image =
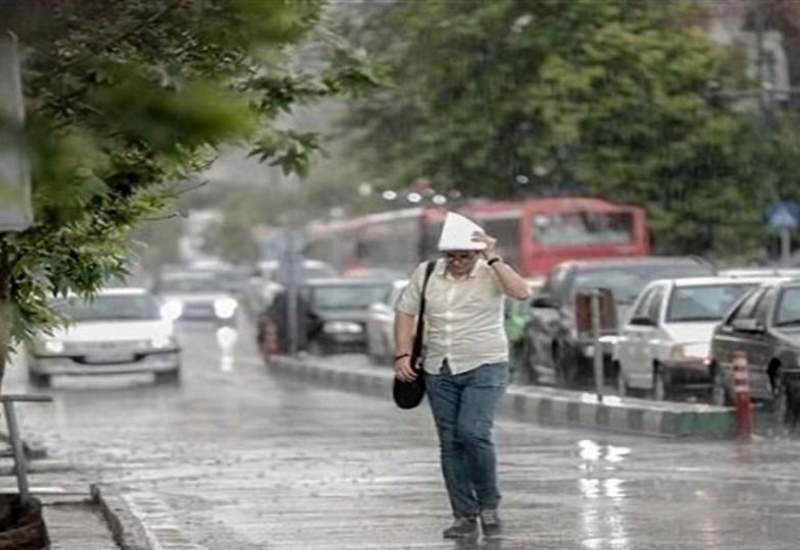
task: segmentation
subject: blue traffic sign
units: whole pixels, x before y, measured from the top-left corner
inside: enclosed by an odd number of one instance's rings
[[[770,227],[774,229],[797,229],[800,222],[800,203],[792,202],[778,202],[770,205],[767,210],[767,222]]]

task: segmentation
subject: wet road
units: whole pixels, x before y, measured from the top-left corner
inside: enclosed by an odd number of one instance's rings
[[[733,443],[687,443],[551,428],[500,420],[497,428],[506,535],[498,540],[463,546],[441,540],[440,532],[450,521],[439,470],[433,428],[427,409],[400,413],[388,400],[305,385],[302,381],[273,376],[257,356],[245,329],[231,352],[223,354],[213,330],[195,327],[185,332],[184,380],[179,387],[155,386],[149,377],[55,379],[53,405],[27,406],[22,414],[26,433],[35,433],[55,455],[79,466],[70,481],[77,484],[101,481],[113,483],[142,503],[156,522],[175,522],[187,540],[205,549],[320,549],[447,548],[632,550],[655,549],[796,549],[800,535],[800,484],[797,474],[800,440],[759,440],[747,447]],[[6,391],[25,388],[24,373],[19,367],[10,373]],[[363,361],[361,357],[339,357],[336,361]]]

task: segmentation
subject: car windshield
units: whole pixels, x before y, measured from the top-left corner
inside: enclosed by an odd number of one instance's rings
[[[311,308],[322,310],[357,309],[367,309],[372,303],[384,301],[391,288],[386,284],[377,284],[373,285],[330,285],[314,287],[310,289]]]
[[[154,297],[144,294],[127,295],[123,294],[112,294],[110,295],[100,295],[88,300],[77,297],[72,297],[56,300],[54,304],[55,309],[74,322],[109,321],[136,320],[160,320],[160,313],[158,303]]]
[[[619,303],[631,303],[648,283],[656,279],[685,277],[706,275],[710,274],[711,270],[699,264],[695,265],[690,264],[678,265],[660,264],[662,265],[637,265],[581,270],[577,272],[573,289],[599,288],[597,287],[607,288],[612,291],[615,301]]]
[[[757,285],[753,284],[722,284],[676,287],[672,292],[668,306],[667,317],[667,322],[719,321],[726,311],[745,293]]]
[[[781,293],[777,305],[775,315],[775,325],[800,324],[800,287],[787,287]]]
[[[194,277],[190,276],[180,277],[165,277],[158,283],[158,291],[164,293],[190,293],[213,292],[222,292],[223,288],[220,282],[212,276]]]

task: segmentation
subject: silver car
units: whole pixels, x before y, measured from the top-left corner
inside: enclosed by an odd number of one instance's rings
[[[98,375],[154,372],[157,381],[177,382],[181,373],[180,347],[175,334],[173,323],[163,315],[160,302],[144,288],[118,288],[105,290],[89,301],[74,296],[56,300],[53,306],[71,321],[65,328],[56,329],[51,334],[37,333],[26,346],[27,367],[30,382],[35,385],[47,386],[53,375]]]
[[[367,339],[367,354],[376,364],[391,364],[394,348],[394,336],[393,329],[395,313],[394,307],[403,291],[408,284],[408,280],[398,280],[393,282],[391,290],[382,301],[376,302],[370,306],[366,323]]]

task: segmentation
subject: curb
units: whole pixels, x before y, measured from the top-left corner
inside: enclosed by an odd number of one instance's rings
[[[155,550],[148,538],[144,528],[139,520],[122,497],[119,492],[107,485],[91,484],[90,489],[93,501],[99,505],[102,514],[110,529],[114,540],[121,550]]]
[[[23,446],[26,456],[29,460],[45,458],[48,456],[46,447],[45,447],[44,443],[38,440],[27,438],[22,439]],[[10,438],[5,431],[0,431],[0,443],[10,446]]]
[[[554,425],[565,425],[640,435],[668,438],[729,439],[736,438],[735,412],[732,408],[708,405],[670,402],[657,402],[652,400],[607,396],[599,403],[596,394],[535,386],[520,386],[510,385],[499,413],[519,420]],[[378,396],[390,399],[393,375],[389,369],[363,367],[331,366],[309,357],[270,356],[267,365],[274,370],[301,377],[330,387]]]

